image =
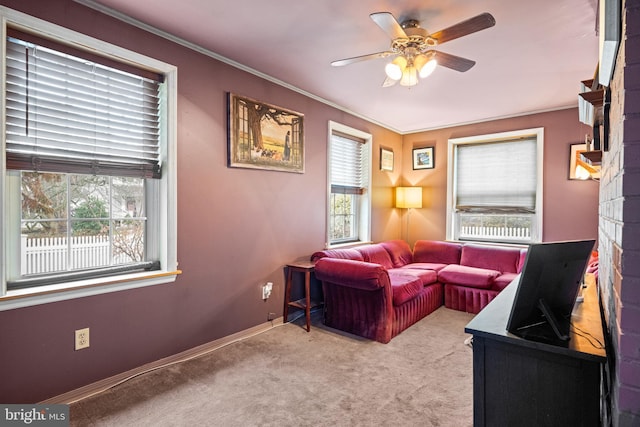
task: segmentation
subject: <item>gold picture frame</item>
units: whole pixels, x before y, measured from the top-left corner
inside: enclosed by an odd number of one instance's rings
[[[304,116],[300,113],[280,107],[237,95],[232,93],[228,93],[228,167],[274,170],[287,172],[304,173]]]
[[[581,178],[576,174],[577,168],[577,159],[580,152],[586,151],[587,147],[586,143],[578,143],[574,144],[570,144],[570,148],[569,171],[569,175],[568,180],[582,180],[585,178]]]

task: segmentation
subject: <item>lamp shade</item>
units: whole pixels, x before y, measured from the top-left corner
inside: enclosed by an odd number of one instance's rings
[[[396,187],[396,208],[422,208],[422,187]]]

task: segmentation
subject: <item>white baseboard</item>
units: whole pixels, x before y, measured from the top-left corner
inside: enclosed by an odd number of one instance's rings
[[[273,320],[219,339],[184,351],[141,366],[130,370],[53,397],[45,400],[39,403],[46,404],[70,404],[103,392],[142,374],[170,365],[183,362],[206,354],[233,343],[251,337],[269,330],[275,327],[283,325],[283,316]]]

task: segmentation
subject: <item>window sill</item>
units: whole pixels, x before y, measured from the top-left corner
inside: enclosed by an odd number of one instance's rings
[[[83,280],[67,283],[16,290],[7,291],[0,299],[0,311],[3,311],[78,298],[126,290],[166,283],[174,282],[182,270],[173,271],[158,271],[127,274],[105,278]]]
[[[453,240],[448,240],[448,241],[460,243],[465,244],[477,244],[489,246],[504,246],[520,248],[528,248],[532,244],[541,243],[533,240],[525,242],[511,242],[503,241],[503,242],[492,240],[488,240],[474,239],[476,240],[468,239],[455,239]]]
[[[360,246],[373,243],[372,241],[357,241],[355,242],[341,243],[335,244],[331,244],[325,249],[343,249]]]

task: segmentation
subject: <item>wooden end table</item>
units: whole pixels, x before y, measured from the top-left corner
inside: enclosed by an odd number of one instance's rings
[[[310,313],[312,308],[319,306],[322,303],[317,301],[312,301],[310,293],[310,278],[315,266],[315,262],[307,261],[295,261],[290,263],[286,264],[287,272],[285,288],[285,295],[283,315],[284,322],[288,322],[288,315],[289,307],[293,307],[305,310],[307,332],[310,332]],[[291,295],[291,290],[294,272],[300,273],[304,273],[304,297],[295,301],[290,301]]]

